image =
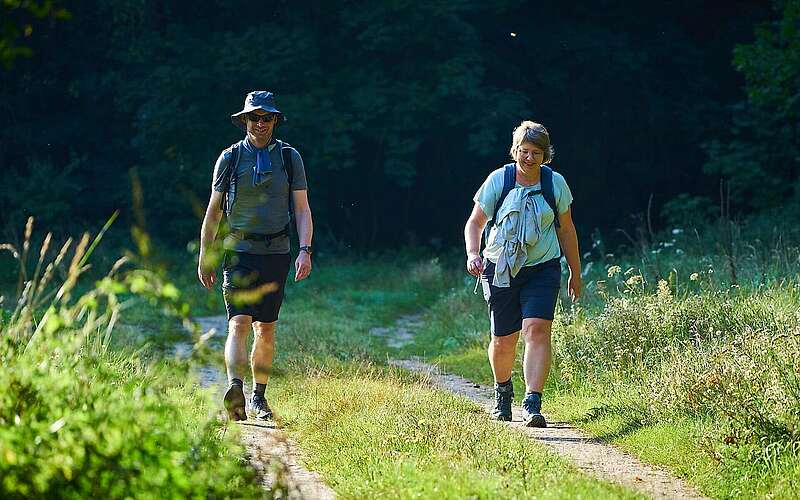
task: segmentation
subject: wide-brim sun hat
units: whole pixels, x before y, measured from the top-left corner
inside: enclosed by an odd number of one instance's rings
[[[231,115],[231,122],[243,131],[247,130],[245,122],[245,114],[255,110],[262,110],[269,113],[273,113],[277,115],[276,127],[286,120],[282,112],[277,109],[273,92],[266,91],[254,91],[247,94],[245,98],[243,109],[236,113]]]

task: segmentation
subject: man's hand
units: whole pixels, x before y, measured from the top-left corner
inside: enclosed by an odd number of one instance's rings
[[[578,275],[571,273],[570,274],[568,285],[568,292],[571,299],[574,304],[580,297],[582,289],[582,278]]]
[[[205,262],[207,257],[201,252],[199,259],[198,266],[198,277],[202,285],[206,288],[210,290],[216,282],[216,277],[213,268],[209,268]]]
[[[469,254],[467,258],[466,266],[468,271],[472,276],[479,277],[484,270],[483,261],[479,254]]]
[[[295,282],[301,281],[309,276],[312,268],[311,257],[307,252],[301,250],[295,262],[296,271],[295,278]]]

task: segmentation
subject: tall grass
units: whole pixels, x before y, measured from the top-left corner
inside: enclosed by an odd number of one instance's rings
[[[48,251],[52,242],[52,232],[46,235],[41,245],[32,275],[27,273],[34,219],[29,218],[26,225],[24,241],[20,252],[12,244],[3,244],[0,248],[11,252],[19,265],[18,295],[15,306],[9,317],[0,323],[3,335],[11,340],[17,350],[26,351],[42,337],[57,336],[61,330],[67,329],[92,343],[92,348],[96,350],[105,349],[119,315],[119,303],[116,295],[110,285],[116,272],[126,262],[126,258],[120,258],[97,287],[73,300],[73,292],[80,278],[89,268],[87,262],[93,250],[115,218],[116,214],[107,223],[94,240],[90,242],[90,235],[86,232],[73,247],[73,238],[68,238],[52,260],[47,262]],[[58,283],[56,275],[64,273],[65,277]]]
[[[672,417],[712,418],[719,423],[718,434],[727,445],[748,443],[762,450],[774,449],[777,442],[791,451],[800,447],[800,312],[797,307],[800,300],[800,245],[794,244],[794,235],[769,233],[759,226],[749,227],[756,240],[746,241],[741,226],[735,227],[733,240],[718,237],[718,230],[711,230],[703,237],[696,231],[690,237],[679,231],[666,247],[663,242],[638,257],[643,267],[629,267],[632,260],[596,270],[589,281],[596,302],[584,310],[574,309],[559,316],[555,324],[555,349],[560,380],[569,384],[608,383],[617,387],[619,398],[609,397],[609,406],[623,412],[639,422],[651,424]],[[657,274],[659,267],[670,272]],[[655,255],[659,266],[653,265]]]
[[[570,323],[559,323],[555,345],[561,380],[570,383],[606,381],[636,388],[638,404],[624,403],[644,421],[653,423],[669,415],[717,416],[729,424],[724,431],[754,442],[797,439],[798,413],[800,406],[800,380],[796,368],[800,359],[800,314],[797,309],[798,286],[774,287],[751,293],[732,292],[708,293],[681,298],[672,295],[663,281],[655,294],[610,299],[602,312],[596,316],[576,318]]]
[[[18,261],[20,277],[16,299],[6,307],[5,299],[1,299],[0,358],[4,369],[0,373],[0,411],[0,498],[85,498],[93,496],[106,498],[255,497],[261,494],[253,480],[253,473],[239,463],[237,448],[230,441],[203,393],[196,392],[186,367],[145,360],[134,350],[115,351],[108,346],[124,308],[123,298],[140,290],[151,298],[172,293],[162,283],[148,279],[147,270],[127,270],[124,277],[118,276],[127,259],[120,259],[93,287],[79,286],[90,266],[89,257],[113,218],[94,239],[85,233],[75,244],[70,238],[51,256],[52,234],[44,237],[35,262],[27,261],[32,253],[33,221],[29,218],[20,250],[9,244],[1,245]]]

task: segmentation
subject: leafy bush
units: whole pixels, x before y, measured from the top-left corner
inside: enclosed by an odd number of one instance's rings
[[[119,280],[115,276],[126,259],[120,259],[108,275],[90,289],[79,294],[77,286],[101,233],[91,244],[88,233],[73,247],[70,238],[46,265],[51,236],[45,236],[33,273],[25,272],[33,224],[29,218],[21,251],[7,244],[0,248],[10,251],[19,262],[22,291],[11,310],[0,309],[0,360],[3,366],[0,379],[0,469],[0,498],[85,498],[95,496],[110,498],[258,497],[262,493],[254,482],[252,470],[237,463],[236,450],[202,393],[195,392],[188,369],[142,359],[137,353],[111,351],[110,340],[123,309],[119,297],[134,293],[168,304],[179,313],[184,312],[174,304],[178,291],[160,280],[156,274],[142,269],[132,270]],[[56,276],[66,276],[57,283]]]
[[[82,335],[69,336],[66,331],[57,338],[50,338],[25,353],[6,338],[0,354],[5,368],[0,374],[0,427],[0,496],[5,498],[48,497],[84,498],[98,495],[104,498],[210,497],[215,498],[259,496],[257,488],[252,482],[252,473],[238,463],[230,440],[225,438],[222,425],[210,411],[208,403],[191,385],[175,381],[191,379],[185,370],[148,365],[137,357],[93,350]]]

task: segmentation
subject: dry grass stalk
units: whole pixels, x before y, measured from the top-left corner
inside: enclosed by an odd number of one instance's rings
[[[43,276],[38,285],[36,292],[36,298],[33,304],[34,309],[40,306],[52,296],[52,292],[48,294],[42,293],[51,280],[55,271],[60,265],[67,253],[72,241],[71,236],[64,244],[54,260],[46,268]]]
[[[67,328],[88,342],[87,347],[106,348],[110,340],[112,331],[119,318],[120,305],[113,292],[103,287],[96,288],[80,296],[76,302],[71,303],[70,294],[77,284],[79,277],[92,267],[86,262],[105,232],[116,217],[115,213],[93,242],[86,232],[74,248],[63,282],[54,290],[48,291],[48,287],[67,258],[74,238],[68,238],[52,261],[47,264],[47,256],[53,242],[52,232],[46,235],[39,249],[39,256],[34,272],[29,278],[26,269],[27,258],[32,246],[33,218],[27,220],[24,234],[25,238],[21,253],[11,244],[0,244],[0,250],[8,250],[19,263],[19,278],[17,298],[14,310],[2,333],[9,336],[18,342],[25,342],[24,352],[33,344],[43,331],[49,335]],[[123,257],[116,261],[107,276],[111,278],[130,259]],[[37,322],[37,311],[45,313]]]
[[[35,270],[33,276],[31,280],[35,283],[38,279],[44,260],[46,254],[49,249],[52,238],[52,233],[48,232],[44,240],[40,249],[39,256]]]
[[[124,264],[128,263],[130,259],[128,257],[124,256],[123,256],[116,261],[107,275],[109,278],[113,277],[116,273]]]
[[[56,295],[55,301],[59,301],[69,296],[69,292],[73,289],[80,275],[87,267],[79,268],[80,264],[85,254],[89,241],[89,233],[85,233],[77,245],[69,268],[67,278]]]
[[[19,260],[20,264],[20,272],[17,289],[17,294],[19,297],[22,293],[25,281],[27,281],[27,272],[26,270],[27,256],[30,245],[30,240],[33,228],[33,217],[29,217],[26,223],[23,244],[23,250]]]

